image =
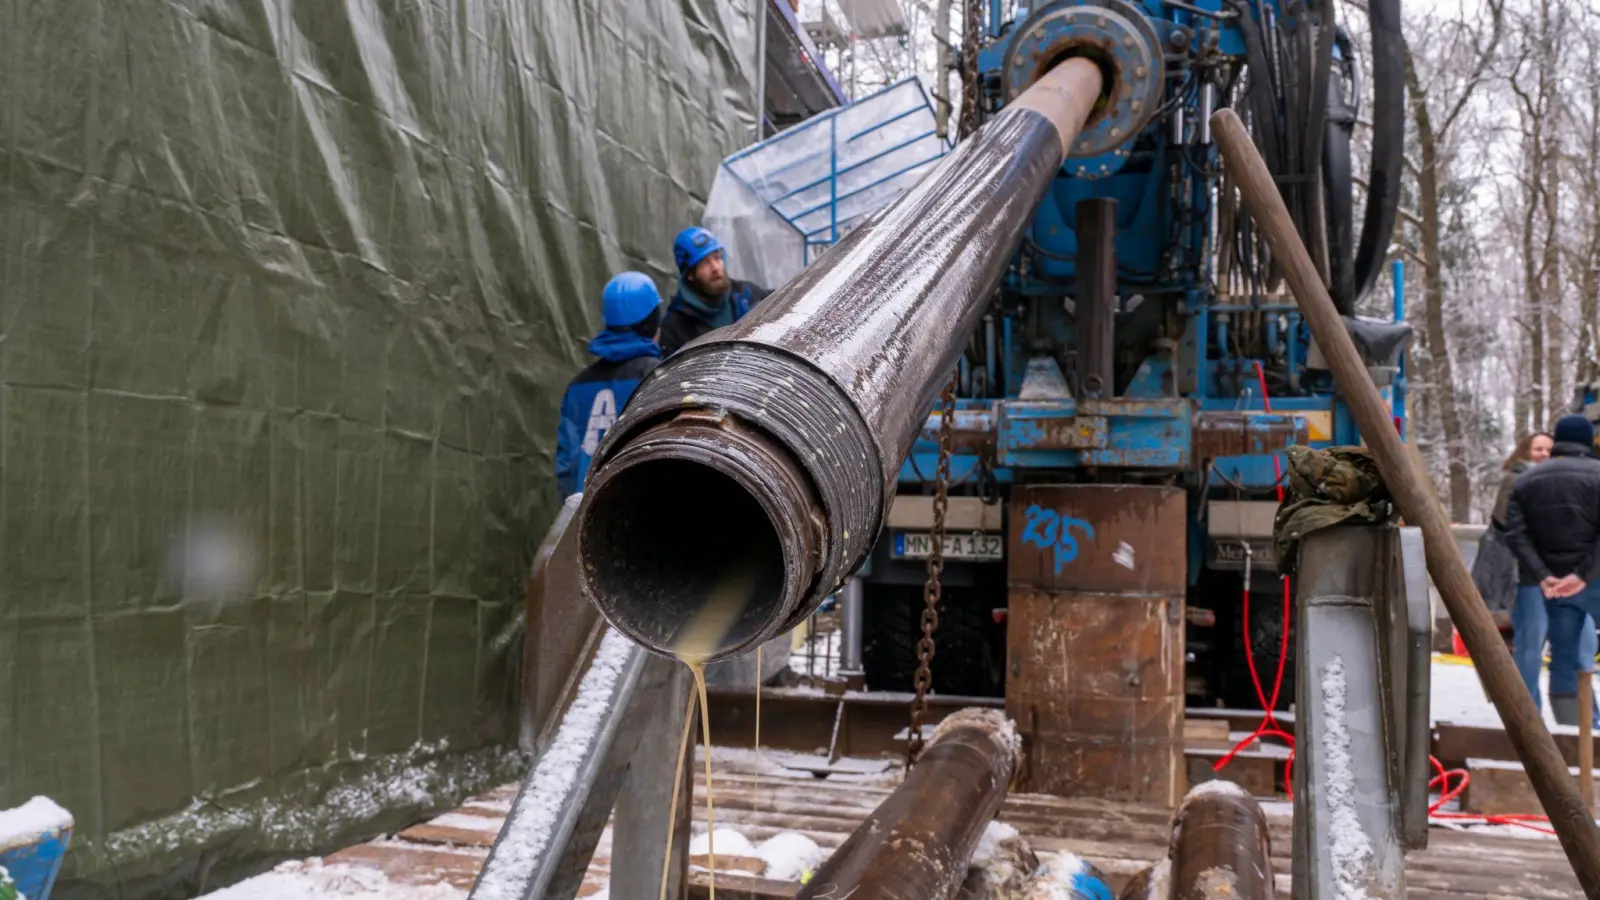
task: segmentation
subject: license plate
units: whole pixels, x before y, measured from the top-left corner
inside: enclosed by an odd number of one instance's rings
[[[946,534],[943,540],[943,557],[947,559],[958,559],[988,561],[998,561],[1003,559],[1003,540],[1001,535],[981,532],[962,534]],[[932,535],[925,533],[895,532],[893,543],[893,556],[897,558],[914,559],[925,559],[930,555],[932,547]]]

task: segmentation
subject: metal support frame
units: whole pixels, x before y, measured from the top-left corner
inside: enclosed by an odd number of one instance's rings
[[[1353,890],[1388,900],[1405,897],[1404,853],[1427,845],[1428,674],[1431,631],[1421,537],[1415,530],[1386,527],[1334,527],[1307,534],[1301,546],[1297,600],[1297,753],[1293,776],[1297,810],[1293,828],[1294,900],[1325,900]]]
[[[659,748],[675,746],[683,730],[693,681],[686,667],[647,652],[608,627],[581,595],[575,575],[576,530],[568,528],[583,497],[569,497],[540,545],[530,578],[525,664],[529,667],[521,721],[523,750],[537,757],[471,893],[472,900],[570,900],[575,897],[608,820],[613,821],[612,883],[616,897],[657,896],[669,823],[675,821],[669,896],[679,897],[688,857],[690,779],[685,775],[677,809],[669,812],[678,760]],[[576,771],[572,778],[557,775],[564,770]],[[692,769],[692,754],[683,768]]]
[[[643,896],[658,888],[669,820],[679,819],[672,851],[679,863],[668,867],[669,878],[681,879],[687,865],[687,785],[680,793],[680,809],[668,817],[677,758],[661,749],[674,744],[682,728],[690,687],[686,670],[673,661],[645,651],[608,627],[594,650],[577,691],[552,742],[528,775],[473,887],[469,900],[574,900],[601,835],[616,808],[611,875],[619,896]]]

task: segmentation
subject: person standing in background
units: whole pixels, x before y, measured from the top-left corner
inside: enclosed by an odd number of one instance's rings
[[[1600,461],[1592,457],[1594,426],[1581,416],[1565,416],[1556,424],[1549,461],[1535,462],[1515,477],[1506,509],[1506,541],[1518,561],[1518,592],[1513,611],[1514,657],[1537,708],[1541,706],[1539,675],[1546,638],[1551,642],[1550,704],[1558,724],[1577,724],[1577,679],[1580,668],[1587,678],[1593,672],[1596,638],[1592,619],[1600,609]],[[1543,606],[1543,618],[1534,608]]]
[[[606,432],[611,428],[642,379],[658,364],[662,353],[658,342],[662,315],[660,294],[650,276],[632,271],[619,274],[606,283],[602,296],[602,315],[605,327],[588,345],[589,352],[599,358],[576,376],[567,389],[561,405],[555,464],[558,491],[562,500],[582,490],[593,455]]]
[[[686,344],[708,332],[737,322],[772,292],[751,283],[730,278],[725,267],[725,251],[719,241],[706,229],[691,226],[681,232],[674,241],[674,259],[679,275],[678,286],[662,323],[661,343],[664,355],[670,356]]]

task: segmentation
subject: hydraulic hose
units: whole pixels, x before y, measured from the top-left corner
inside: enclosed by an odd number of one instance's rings
[[[1371,289],[1385,263],[1397,216],[1404,158],[1405,118],[1403,39],[1401,29],[1400,0],[1372,0],[1368,7],[1371,31],[1374,102],[1372,107],[1373,136],[1371,164],[1364,220],[1355,262],[1355,288],[1352,305]]]

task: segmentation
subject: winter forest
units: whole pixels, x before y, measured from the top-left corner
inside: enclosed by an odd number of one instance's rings
[[[1570,406],[1576,386],[1600,377],[1600,4],[1592,0],[1404,0],[1408,137],[1401,211],[1390,254],[1406,263],[1405,310],[1416,332],[1408,364],[1410,438],[1418,447],[1455,522],[1483,522],[1498,484],[1498,467],[1520,434],[1547,427]],[[906,34],[868,39],[840,34],[817,43],[847,91],[858,97],[913,74],[959,109],[960,80],[950,69],[960,37],[964,0],[899,0],[908,26]],[[808,22],[846,22],[851,0],[800,0],[800,16]],[[1366,32],[1364,0],[1338,0],[1340,21],[1364,49]],[[1391,315],[1392,287],[1386,275],[1363,301],[1365,315]],[[1368,129],[1358,120],[1355,140],[1361,144]],[[1368,57],[1358,60],[1370,85]]]

